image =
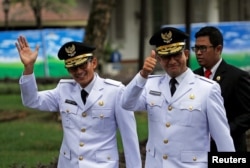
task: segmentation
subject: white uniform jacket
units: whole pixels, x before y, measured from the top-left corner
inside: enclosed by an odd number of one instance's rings
[[[116,135],[118,127],[121,134],[124,149],[127,168],[141,168],[141,160],[135,119],[133,111],[127,111],[122,108],[120,102],[121,90],[124,86],[120,82],[101,78],[97,75],[95,83],[88,97],[85,106],[83,103],[81,97],[80,88],[74,80],[61,80],[55,89],[44,91],[38,91],[34,74],[26,76],[22,76],[19,82],[20,84],[22,100],[24,105],[28,107],[38,109],[43,111],[60,112],[63,129],[63,139],[60,151],[58,163],[58,168],[118,168],[119,164],[119,159]]]
[[[125,88],[122,100],[122,106],[128,110],[143,111],[148,111],[148,126],[149,132],[146,150],[147,150],[145,168],[205,168],[208,166],[207,159],[208,152],[210,149],[210,135],[214,138],[219,151],[235,151],[232,138],[231,138],[228,124],[219,85],[216,82],[194,74],[190,69],[188,69],[185,76],[179,85],[173,97],[171,97],[169,85],[169,77],[166,75],[154,75],[146,79],[144,78],[138,73],[132,81]]]

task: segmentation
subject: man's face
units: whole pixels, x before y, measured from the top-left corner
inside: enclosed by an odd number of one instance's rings
[[[195,42],[195,47],[194,45],[193,50],[195,53],[197,61],[199,64],[199,65],[208,69],[211,69],[217,62],[220,58],[221,50],[222,50],[222,46],[221,45],[217,46],[214,46],[211,44],[208,36],[200,36],[202,37],[198,37]]]
[[[184,72],[186,71],[187,67],[188,54],[188,50],[186,50],[179,52],[179,53],[168,56],[163,56],[165,55],[159,56],[157,57],[163,69],[172,77],[176,77],[180,75]]]
[[[78,66],[70,68],[67,69],[70,74],[75,81],[80,84],[83,88],[87,86],[92,80],[94,76],[95,69],[97,65],[97,59],[94,57],[93,59],[89,60],[86,62]]]

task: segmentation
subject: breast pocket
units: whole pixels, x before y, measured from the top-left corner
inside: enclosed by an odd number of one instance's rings
[[[147,109],[150,122],[151,121],[156,122],[161,120],[163,116],[161,116],[165,113],[162,113],[162,105],[164,100],[162,98],[154,96],[150,96],[148,100],[147,101]]]
[[[77,107],[77,105],[67,104],[62,104],[62,106],[60,108],[60,112],[62,120],[62,123],[64,127],[69,128],[73,128],[75,127],[74,120],[78,119],[77,118],[78,105]]]
[[[192,102],[184,102],[179,105],[179,114],[177,118],[176,116],[176,124],[182,125],[185,126],[194,126],[199,125],[199,124],[204,122],[206,117],[202,112],[201,109],[201,105],[200,103]]]
[[[116,129],[116,122],[113,111],[112,109],[93,109],[91,113],[92,117],[92,125],[95,131],[99,132],[108,131],[112,130],[112,131]]]

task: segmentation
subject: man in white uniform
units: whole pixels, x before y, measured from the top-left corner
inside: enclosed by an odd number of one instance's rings
[[[148,123],[149,131],[148,140],[146,148],[146,168],[206,168],[208,165],[208,153],[210,149],[210,135],[214,138],[219,151],[235,151],[233,141],[231,137],[221,94],[220,86],[216,82],[194,74],[187,66],[189,51],[185,49],[185,41],[188,37],[187,34],[173,27],[166,27],[155,33],[150,40],[150,44],[156,46],[156,49],[152,51],[150,56],[146,58],[142,69],[126,87],[122,99],[122,106],[128,110],[148,111]],[[161,75],[151,75],[156,65],[158,59],[161,66],[166,73]]]
[[[63,138],[58,161],[58,168],[118,168],[119,164],[119,159],[116,136],[118,127],[121,134],[124,150],[127,168],[141,168],[141,160],[140,156],[138,138],[136,130],[136,124],[133,111],[124,110],[120,105],[121,91],[124,86],[121,82],[116,81],[99,77],[95,70],[97,66],[97,59],[93,55],[94,47],[78,42],[68,42],[61,47],[58,53],[58,58],[65,61],[65,66],[73,79],[62,79],[53,90],[38,91],[34,71],[34,65],[37,58],[39,46],[32,52],[25,37],[20,36],[16,45],[21,60],[24,66],[24,71],[19,83],[20,83],[21,93],[23,104],[28,107],[44,111],[59,112],[62,119],[63,133]]]

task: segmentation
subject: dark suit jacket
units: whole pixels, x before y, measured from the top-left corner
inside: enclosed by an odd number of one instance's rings
[[[246,135],[245,133],[250,127],[250,74],[240,69],[228,64],[223,60],[215,73],[213,80],[217,81],[221,87],[222,95],[224,99],[224,105],[226,110],[227,116],[231,131],[231,134],[235,145],[236,151],[247,151]],[[204,76],[203,68],[201,67],[193,71],[195,73]],[[216,147],[213,141],[211,145],[211,151],[216,151]]]

